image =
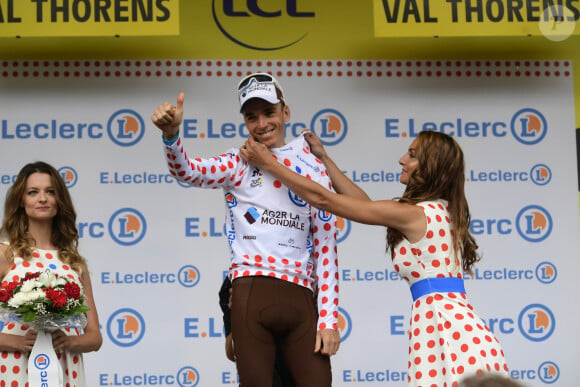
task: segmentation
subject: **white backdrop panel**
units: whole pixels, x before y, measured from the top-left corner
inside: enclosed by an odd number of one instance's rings
[[[224,210],[222,191],[183,188],[166,174],[159,131],[150,123],[150,115],[159,103],[176,100],[179,91],[186,92],[184,144],[190,156],[214,156],[242,143],[246,135],[236,101],[235,86],[240,76],[253,71],[272,71],[282,83],[292,113],[287,138],[303,127],[311,127],[328,145],[328,149],[346,173],[375,199],[396,197],[404,190],[397,180],[398,160],[420,129],[442,130],[455,136],[466,153],[468,189],[474,232],[484,256],[472,280],[465,284],[472,302],[502,343],[513,377],[530,386],[573,385],[578,379],[578,309],[573,306],[575,276],[579,269],[577,240],[579,233],[572,77],[569,62],[494,62],[288,61],[276,63],[201,61],[183,61],[55,62],[3,62],[0,76],[0,194],[2,198],[18,170],[26,163],[42,159],[61,169],[68,182],[76,205],[81,236],[81,250],[89,262],[105,344],[99,352],[86,355],[89,385],[219,386],[235,384],[235,366],[225,358],[223,328],[217,293],[228,264],[228,250],[223,230]],[[407,362],[407,322],[411,299],[407,285],[397,278],[385,250],[385,229],[346,222],[340,223],[341,309],[342,347],[332,361],[334,385],[342,387],[356,383],[403,386]]]

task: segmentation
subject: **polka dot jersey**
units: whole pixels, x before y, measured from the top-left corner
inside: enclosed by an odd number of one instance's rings
[[[180,137],[172,141],[164,141],[164,151],[170,173],[180,181],[201,188],[223,188],[226,207],[226,233],[231,252],[230,279],[246,276],[268,276],[291,282],[310,289],[317,293],[319,318],[318,329],[338,329],[338,264],[337,260],[335,216],[312,207],[294,194],[268,173],[248,164],[240,157],[238,149],[232,149],[217,157],[207,158],[189,158],[184,150]],[[311,154],[307,143],[302,135],[280,148],[271,149],[274,156],[287,167],[329,188],[331,183],[324,165]]]
[[[16,257],[10,270],[2,280],[2,286],[18,278],[24,277],[26,273],[38,272],[48,268],[59,275],[74,278],[80,282],[79,274],[67,265],[59,260],[57,251],[36,249],[31,260],[25,261],[20,257]],[[29,357],[29,353],[0,351],[0,387],[24,387],[28,386],[27,366]],[[82,354],[67,352],[57,352],[64,375],[63,387],[86,387]],[[7,321],[2,329],[1,333],[24,336],[30,327],[13,321]],[[68,335],[79,335],[78,329],[62,329]]]
[[[478,373],[489,372],[499,373],[508,376],[508,371],[500,344],[482,320],[478,317],[465,294],[456,292],[428,293],[413,302],[409,333],[409,348],[408,377],[410,386],[433,387],[457,386],[462,378]],[[425,214],[427,222],[426,234],[421,240],[413,244],[404,239],[393,250],[393,263],[397,272],[411,285],[425,278],[447,277],[462,278],[462,263],[460,257],[455,257],[453,252],[452,233],[446,200],[439,200],[419,203]]]

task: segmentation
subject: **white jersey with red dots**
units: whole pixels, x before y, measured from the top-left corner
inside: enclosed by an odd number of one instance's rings
[[[73,278],[80,284],[80,274],[64,263],[58,258],[58,251],[35,249],[33,256],[29,261],[19,257],[14,257],[14,263],[7,274],[2,280],[2,287],[6,286],[9,282],[18,280],[24,277],[26,273],[32,273],[49,269],[58,275]],[[27,372],[28,368],[29,353],[20,352],[0,351],[0,385],[14,387],[25,387],[29,385]],[[72,353],[68,351],[56,353],[63,371],[63,386],[76,387],[86,387],[84,364],[82,353]],[[6,321],[0,333],[24,336],[30,328],[28,324],[23,324],[16,321]],[[79,329],[63,328],[62,331],[69,336],[76,336],[80,334]]]
[[[170,173],[180,181],[196,187],[223,189],[226,207],[226,233],[231,252],[230,278],[234,280],[242,276],[268,276],[291,282],[310,289],[317,294],[319,318],[318,329],[338,329],[338,263],[337,258],[335,216],[327,212],[316,209],[294,194],[271,175],[244,161],[239,154],[239,149],[234,148],[217,157],[207,158],[189,158],[184,150],[180,137],[171,141],[164,140],[164,151]],[[280,163],[330,189],[331,183],[324,165],[312,154],[306,141],[302,135],[282,147],[270,149]]]
[[[437,292],[424,295],[413,302],[409,333],[409,385],[428,387],[457,386],[461,379],[471,375],[492,372],[508,376],[508,369],[505,362],[504,353],[498,341],[483,321],[478,317],[465,294],[458,292]],[[404,238],[393,250],[393,263],[396,270],[410,285],[427,278],[464,278],[460,253],[454,254],[450,221],[447,201],[443,200],[421,202],[417,204],[425,213],[427,224],[425,236],[417,243],[410,243]]]

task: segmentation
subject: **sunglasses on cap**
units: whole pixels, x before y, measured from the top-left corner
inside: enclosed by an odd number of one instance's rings
[[[276,79],[271,75],[267,73],[254,73],[249,75],[248,75],[240,80],[237,87],[238,93],[244,89],[248,85],[252,79],[255,79],[256,81],[261,83],[266,82],[272,82],[275,86],[281,93],[283,95],[284,93],[282,88]]]
[[[249,84],[250,80],[254,79],[259,82],[270,82],[277,83],[277,82],[274,77],[267,73],[254,73],[246,76],[239,81],[237,89],[240,90]]]

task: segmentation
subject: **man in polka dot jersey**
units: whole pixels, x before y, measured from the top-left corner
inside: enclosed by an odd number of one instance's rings
[[[170,173],[179,181],[201,188],[223,188],[226,207],[226,226],[231,255],[229,275],[232,280],[232,329],[237,367],[241,386],[271,386],[275,354],[275,337],[281,342],[288,367],[297,386],[331,386],[332,378],[329,356],[335,355],[341,341],[338,332],[338,267],[336,241],[335,217],[330,213],[316,209],[295,195],[271,175],[242,160],[236,147],[219,156],[208,158],[188,158],[179,135],[179,127],[183,119],[184,93],[179,93],[176,107],[167,102],[159,105],[152,116],[152,121],[163,133],[164,152]],[[311,153],[303,134],[287,144],[284,138],[285,123],[290,120],[290,111],[285,102],[282,88],[274,77],[265,73],[255,73],[243,78],[238,85],[238,95],[244,122],[253,139],[267,146],[280,163],[330,189],[331,183],[324,165]]]

